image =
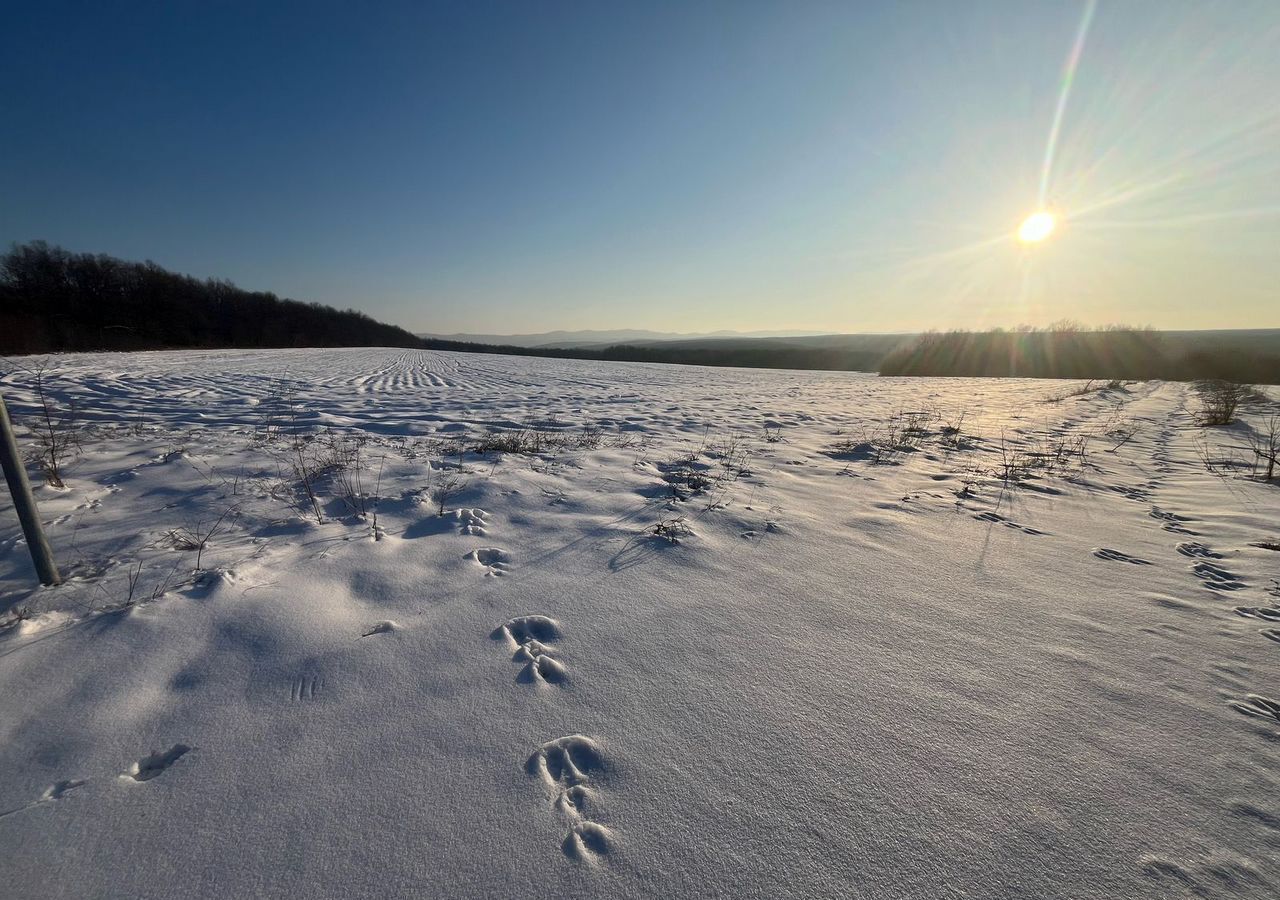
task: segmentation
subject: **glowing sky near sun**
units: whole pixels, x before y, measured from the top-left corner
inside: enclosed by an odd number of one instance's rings
[[[7,16],[0,51],[10,129],[0,152],[0,242],[45,239],[308,299],[355,307],[415,330],[512,332],[570,328],[904,330],[1077,320],[1093,324],[1120,321],[1170,327],[1280,327],[1280,3],[1267,2],[936,2],[803,5],[729,2],[670,4],[390,4],[368,9],[319,2],[297,11],[248,3],[130,5],[124,9],[25,3]],[[1019,238],[1031,215],[1054,215],[1044,240]]]

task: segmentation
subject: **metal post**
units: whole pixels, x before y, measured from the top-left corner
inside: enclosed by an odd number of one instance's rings
[[[61,578],[56,566],[40,520],[22,459],[18,451],[11,422],[4,400],[0,395],[0,461],[33,561],[41,582],[46,585],[56,585],[61,583]]]

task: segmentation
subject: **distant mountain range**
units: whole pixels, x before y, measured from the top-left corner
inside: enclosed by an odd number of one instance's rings
[[[582,347],[602,347],[623,344],[643,344],[659,342],[724,338],[775,338],[819,335],[825,332],[809,330],[771,331],[743,331],[724,330],[701,333],[687,333],[665,332],[640,329],[619,329],[615,330],[583,330],[571,331],[561,330],[529,334],[501,334],[457,333],[453,334],[423,333],[417,335],[422,338],[505,346],[563,348]]]

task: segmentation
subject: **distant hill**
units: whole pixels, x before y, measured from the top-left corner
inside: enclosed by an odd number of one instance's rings
[[[602,360],[745,367],[876,372],[882,375],[1194,380],[1216,378],[1255,383],[1280,383],[1280,329],[1157,332],[1149,329],[1115,328],[1095,330],[1074,327],[1064,329],[903,334],[809,335],[779,338],[713,337],[627,343],[607,346],[529,347],[424,339],[424,345],[443,350]]]
[[[459,342],[521,347],[588,347],[601,348],[623,344],[638,345],[679,340],[718,338],[753,338],[813,335],[814,331],[753,331],[743,332],[728,330],[703,333],[687,333],[667,332],[639,329],[619,329],[615,330],[563,330],[526,334],[497,334],[463,333],[452,334],[420,333],[420,338]]]
[[[17,354],[42,352],[181,348],[371,346],[417,347],[421,342],[405,329],[378,322],[361,312],[279,298],[271,293],[246,291],[225,280],[202,280],[168,271],[151,262],[128,262],[104,255],[74,254],[41,241],[15,246],[0,258],[0,353]]]
[[[845,335],[790,338],[715,338],[606,345],[568,346],[524,346],[465,342],[436,338],[422,338],[423,347],[439,350],[594,360],[762,368],[780,368],[874,372],[885,354],[913,336],[895,335]]]

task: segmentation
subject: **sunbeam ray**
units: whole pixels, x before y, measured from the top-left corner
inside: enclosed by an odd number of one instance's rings
[[[1089,30],[1097,5],[1097,0],[1087,0],[1073,44],[1063,69],[1060,90],[1046,146],[1041,172],[1038,199],[1038,206],[1043,207],[1047,201],[1055,154],[1067,104]]]

